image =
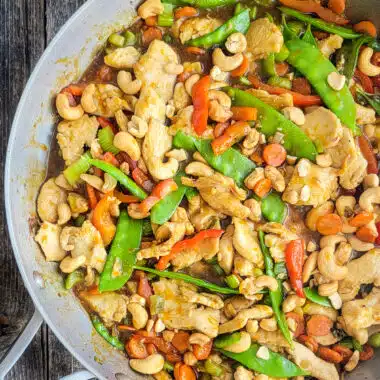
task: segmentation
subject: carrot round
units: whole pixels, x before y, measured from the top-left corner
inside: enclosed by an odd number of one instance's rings
[[[146,347],[144,343],[139,339],[135,337],[133,337],[126,343],[125,347],[129,357],[131,358],[142,359],[146,358],[148,356],[148,352]]]
[[[149,27],[143,32],[142,36],[142,40],[144,45],[149,45],[152,41],[156,39],[161,40],[162,38],[162,32],[156,27]]]
[[[147,26],[156,26],[157,24],[157,18],[158,20],[157,16],[150,16],[145,19],[145,22]]]
[[[361,227],[367,224],[372,221],[373,217],[374,217],[373,214],[365,211],[363,211],[355,216],[349,221],[349,225],[355,227]]]
[[[175,334],[171,342],[176,349],[182,353],[186,352],[189,348],[189,340],[190,334],[184,331],[179,331],[179,332]]]
[[[239,77],[245,75],[248,70],[249,66],[249,62],[248,58],[244,55],[243,56],[243,60],[240,66],[233,70],[230,73],[232,77]]]
[[[320,358],[331,363],[337,364],[343,361],[343,356],[339,353],[333,350],[326,347],[320,347],[318,351],[318,354]]]
[[[359,240],[370,243],[374,243],[377,237],[372,229],[366,226],[361,226],[356,232],[356,236]]]
[[[276,167],[277,167],[281,166],[284,162],[287,156],[285,148],[280,144],[276,143],[272,143],[274,144],[270,144],[266,145],[263,151],[263,158],[265,162],[269,165]]]
[[[364,33],[368,34],[373,37],[376,37],[377,35],[377,30],[375,25],[370,21],[362,21],[354,25],[353,29],[358,32],[360,33]]]
[[[186,6],[176,10],[174,14],[175,19],[178,19],[186,17],[192,17],[198,15],[198,12],[196,8],[188,6]]]
[[[268,194],[271,189],[271,187],[272,185],[270,180],[266,178],[259,180],[253,189],[254,193],[261,198]]]
[[[331,213],[322,216],[318,218],[316,226],[319,233],[323,235],[334,235],[342,231],[343,224],[341,219],[339,215]]]
[[[203,345],[196,344],[192,345],[193,351],[194,356],[199,360],[204,360],[208,358],[211,352],[212,348],[212,340],[209,341],[209,342]]]
[[[331,329],[333,325],[333,323],[331,319],[323,315],[314,315],[308,320],[307,325],[307,331],[308,335],[315,336],[325,336],[329,334]]]
[[[329,0],[328,4],[328,8],[334,12],[338,14],[342,14],[345,10],[346,4],[346,0]]]

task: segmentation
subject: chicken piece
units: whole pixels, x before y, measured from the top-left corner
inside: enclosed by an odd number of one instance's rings
[[[200,231],[205,229],[209,229],[212,224],[218,219],[219,215],[216,211],[209,206],[199,195],[197,195],[192,197],[189,201],[189,214],[191,223],[195,226],[196,231]]]
[[[356,103],[356,123],[360,125],[363,125],[376,123],[376,113],[374,109],[369,107],[365,107],[361,105]]]
[[[293,98],[291,94],[287,93],[286,93],[279,95],[272,95],[268,93],[268,92],[264,90],[254,89],[250,89],[245,92],[247,92],[259,99],[265,103],[279,110],[286,107],[293,107]]]
[[[233,243],[234,227],[233,225],[229,225],[221,238],[219,246],[218,259],[219,264],[226,274],[231,274],[235,253]]]
[[[359,258],[351,261],[347,264],[348,271],[347,275],[343,280],[339,281],[339,287],[338,291],[343,301],[350,301],[356,297],[362,284],[368,284],[375,283],[376,287],[380,285],[380,248],[375,248],[366,253]]]
[[[325,149],[330,148],[337,145],[342,137],[343,133],[343,128],[340,121],[334,113],[327,109],[323,107],[317,107],[311,112],[306,114],[305,119],[305,123],[301,127],[306,134],[312,141],[317,142]]]
[[[254,378],[254,377],[253,373],[242,366],[238,366],[234,374],[234,380],[253,380]]]
[[[126,47],[118,48],[114,50],[110,53],[105,56],[104,59],[105,64],[112,67],[120,70],[125,69],[129,69],[133,67],[138,61],[140,57],[140,53],[135,47],[131,46]]]
[[[104,267],[107,256],[107,253],[104,247],[103,241],[100,233],[89,220],[86,220],[81,227],[64,227],[60,239],[62,247],[71,252],[71,256],[74,258],[84,255],[86,258],[85,266],[96,269],[100,273],[102,272]]]
[[[284,43],[283,36],[279,28],[266,17],[255,20],[252,22],[248,31],[246,35],[247,43],[247,47],[246,52],[252,54],[252,60],[256,60],[258,59],[265,58],[271,53],[277,53],[280,51],[283,44]]]
[[[235,255],[233,259],[234,273],[235,273],[241,276],[255,276],[255,266],[253,263],[242,256],[235,254]]]
[[[99,124],[96,117],[90,117],[87,115],[83,115],[80,119],[72,121],[61,121],[58,126],[57,140],[61,150],[62,156],[65,161],[66,167],[80,158],[84,151],[84,147],[86,144],[89,148],[92,142],[96,137]]]
[[[260,294],[256,295],[259,296],[257,300],[251,300],[247,299],[243,296],[239,295],[231,297],[225,300],[224,304],[224,308],[223,311],[225,316],[229,319],[235,317],[239,311],[246,309],[250,307],[256,302],[257,302],[263,298],[263,294],[259,295]]]
[[[156,236],[157,240],[149,247],[141,249],[137,254],[138,260],[150,258],[154,257],[157,258],[168,255],[173,245],[184,238],[186,230],[185,224],[181,223],[166,222],[166,223],[159,227],[156,232]]]
[[[341,36],[333,34],[334,35],[331,35],[327,38],[317,41],[318,47],[323,55],[328,58],[333,54],[336,50],[341,48],[344,40]]]
[[[40,246],[44,254],[47,261],[60,261],[66,256],[67,252],[61,247],[60,242],[60,236],[62,229],[59,225],[53,224],[48,222],[44,222],[41,226],[36,236],[35,235],[35,240]]]
[[[289,344],[285,338],[280,330],[272,331],[267,331],[263,329],[259,328],[256,332],[250,332],[250,335],[253,342],[256,342],[262,345],[268,346],[271,349],[276,352],[281,350],[284,348],[290,348]]]
[[[110,324],[113,322],[121,322],[122,319],[126,317],[127,312],[127,308],[128,298],[125,296],[117,293],[111,292],[105,292],[101,294],[91,294],[85,291],[80,293],[80,298],[94,311],[104,320],[105,324]]]
[[[58,205],[62,203],[66,203],[67,197],[66,191],[60,187],[56,185],[54,178],[51,178],[43,184],[40,190],[37,200],[37,209],[38,215],[44,223],[45,222],[56,223],[58,220]]]
[[[343,326],[345,331],[351,336],[358,340],[361,345],[365,344],[368,340],[368,328],[371,326],[380,324],[380,288],[374,288],[369,295],[363,299],[352,300],[343,304],[342,310]]]
[[[180,290],[185,301],[190,303],[194,303],[202,305],[209,307],[213,309],[222,309],[224,305],[223,300],[220,296],[214,294],[204,293],[198,293],[195,291],[186,286],[184,287],[180,287]]]
[[[193,17],[189,18],[182,22],[179,28],[179,37],[182,44],[184,44],[188,41],[199,37],[209,33],[213,31],[223,23],[218,19],[210,17]]]
[[[247,195],[245,191],[237,187],[232,178],[230,178],[219,173],[215,173],[207,177],[200,177],[196,180],[194,180],[194,185],[199,191],[201,196],[212,208],[221,213],[231,216],[235,216],[242,219],[247,218],[250,213],[250,209],[242,204],[241,201],[245,200]]]
[[[263,255],[261,251],[256,232],[254,231],[254,227],[253,223],[245,220],[234,217],[232,221],[234,225],[233,245],[237,252],[243,257],[260,268],[264,267]]]
[[[176,211],[175,211],[170,220],[172,222],[185,224],[186,231],[185,234],[188,235],[192,235],[194,232],[194,228],[189,219],[189,217],[186,209],[182,207],[177,207]]]
[[[331,167],[323,168],[310,162],[308,159],[301,159],[297,164],[290,180],[283,194],[282,199],[287,202],[299,206],[306,205],[315,207],[326,202],[337,189],[337,171]]]
[[[303,345],[297,342],[293,342],[294,346],[294,350],[289,350],[290,355],[292,356],[296,364],[309,373],[309,375],[316,378],[320,380],[339,380],[339,375],[337,370],[334,364],[326,362],[318,357],[309,349]]]
[[[163,124],[166,118],[166,108],[164,100],[162,99],[154,88],[149,87],[141,91],[139,99],[136,103],[134,111],[136,117],[138,117],[148,123],[151,119],[155,119]]]

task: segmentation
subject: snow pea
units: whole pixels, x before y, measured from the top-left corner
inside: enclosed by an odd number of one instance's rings
[[[286,205],[282,200],[280,194],[276,193],[277,192],[273,192],[261,200],[261,210],[264,217],[270,222],[283,223],[287,215],[288,209]]]
[[[236,4],[237,0],[164,0],[163,3],[167,3],[172,4],[177,6],[190,5],[197,8],[213,8],[226,6]]]
[[[356,109],[354,99],[346,84],[340,91],[332,90],[327,81],[328,75],[333,72],[337,72],[337,70],[330,60],[323,55],[318,48],[308,43],[297,38],[294,38],[285,42],[290,52],[287,61],[306,77],[316,91],[321,97],[326,105],[336,114],[343,124],[350,128],[356,135],[360,134],[360,130],[356,125]]]
[[[362,34],[356,32],[349,28],[344,27],[336,25],[332,23],[329,23],[323,20],[305,14],[290,8],[284,7],[277,8],[284,14],[288,15],[306,23],[310,24],[314,27],[321,30],[326,31],[330,33],[336,34],[346,39],[354,39],[359,38]]]
[[[306,287],[305,289],[304,287],[304,292],[307,299],[317,304],[328,307],[331,307],[331,304],[329,298],[324,296],[320,296],[318,293],[317,289]]]
[[[293,342],[292,337],[290,333],[284,313],[281,308],[281,304],[283,299],[282,286],[282,282],[277,279],[278,285],[277,290],[273,291],[269,291],[270,301],[271,299],[271,304],[278,326],[282,333],[285,338],[291,347],[293,347]],[[266,273],[269,276],[276,278],[274,271],[274,263],[268,248],[265,244],[264,239],[265,235],[264,235],[263,231],[259,231],[259,236],[260,246],[264,257],[264,261]]]
[[[257,352],[260,347],[258,344],[252,344],[248,350],[241,353],[235,353],[223,350],[224,349],[216,349],[225,356],[234,360],[240,363],[249,369],[253,370],[261,374],[273,377],[283,377],[287,378],[307,375],[307,373],[295,364],[283,356],[268,349],[269,351],[269,359],[262,359],[257,357]]]
[[[309,23],[305,32],[302,37],[302,40],[314,46],[317,46],[317,43],[311,31],[311,26]]]
[[[114,347],[119,350],[124,350],[124,345],[118,338],[111,335],[108,330],[101,321],[99,317],[95,315],[92,315],[91,318],[92,323],[95,329],[99,335],[100,335],[109,343]]]
[[[112,242],[111,248],[108,254],[106,263],[100,277],[99,288],[100,291],[112,291],[120,289],[128,280],[131,276],[136,259],[136,252],[139,247],[141,242],[143,221],[130,218],[126,210],[121,210],[115,236]],[[116,260],[119,260],[121,269],[120,275],[114,276],[114,265]]]
[[[359,88],[357,88],[357,94],[359,95],[359,99],[361,97],[365,99],[368,104],[375,110],[378,115],[380,115],[380,99],[379,95],[377,95],[369,94],[363,91]]]
[[[209,48],[215,45],[219,45],[223,43],[232,33],[240,32],[244,34],[246,33],[250,25],[250,9],[245,9],[234,16],[225,23],[212,32],[194,39],[188,40],[187,45],[199,47],[204,48]]]
[[[294,123],[287,119],[275,109],[247,92],[231,87],[226,87],[225,90],[232,99],[234,106],[245,106],[257,108],[259,115],[260,130],[266,137],[273,136],[278,130],[284,135],[283,144],[289,154],[302,158],[307,158],[312,161],[315,161],[317,151],[311,139],[297,126]]]
[[[239,332],[234,332],[236,333],[219,335],[213,342],[214,347],[219,348],[224,348],[235,343],[239,342],[239,341],[241,338],[241,333]]]
[[[275,76],[277,75],[275,65],[275,55],[274,53],[270,53],[267,58],[263,60],[263,66],[262,66],[264,71],[267,76]]]
[[[244,181],[245,177],[251,173],[255,167],[254,163],[235,149],[231,148],[222,154],[217,156],[213,152],[211,145],[211,140],[197,138],[186,134],[181,131],[178,131],[173,140],[173,145],[177,148],[182,148],[186,150],[193,151],[197,150],[208,163],[211,167],[234,180],[238,186],[242,186]]]

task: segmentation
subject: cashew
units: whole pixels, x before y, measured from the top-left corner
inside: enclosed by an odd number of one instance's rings
[[[263,289],[264,287],[268,287],[271,291],[275,291],[278,287],[278,283],[276,279],[270,276],[265,275],[261,275],[256,278],[252,277],[249,277],[245,279],[240,283],[239,290],[241,294],[248,295],[253,295],[257,293]]]
[[[127,307],[127,310],[131,313],[132,317],[133,326],[138,330],[144,328],[146,325],[148,321],[148,314],[146,310],[141,304],[137,303],[129,303]]]
[[[128,122],[128,131],[129,133],[137,138],[143,138],[147,132],[148,130],[148,126],[147,122],[143,119],[137,116],[133,115],[130,122]]]
[[[243,55],[242,53],[238,53],[232,56],[227,56],[226,57],[221,48],[216,48],[213,52],[212,56],[213,64],[218,66],[222,71],[228,72],[233,70],[240,66],[243,61]]]
[[[220,81],[224,82],[227,78],[228,77],[228,73],[225,72],[220,69],[219,67],[215,65],[212,68],[210,71],[211,79],[212,77],[213,81]]]
[[[301,125],[305,124],[305,116],[303,112],[300,108],[296,107],[286,107],[282,109],[282,113],[283,113],[285,117],[293,122],[297,125],[301,126]]]
[[[365,189],[379,187],[379,178],[377,174],[371,173],[373,174],[370,174],[366,175],[363,181],[363,184]]]
[[[232,114],[231,110],[228,109],[222,106],[221,106],[219,102],[215,100],[211,100],[209,103],[209,117],[213,120],[219,122],[225,122],[231,118]]]
[[[224,87],[228,86],[228,83],[224,81],[215,81],[211,83],[209,87],[209,90],[218,90]]]
[[[210,90],[208,93],[209,100],[217,100],[220,105],[226,108],[230,108],[232,103],[231,99],[225,92],[217,90]]]
[[[319,285],[318,288],[318,293],[319,295],[328,297],[332,295],[337,292],[338,288],[338,281],[332,281],[332,282]]]
[[[149,216],[149,212],[145,212],[141,210],[138,203],[132,203],[128,205],[128,215],[134,219],[143,219]]]
[[[83,181],[87,183],[96,189],[100,191],[102,191],[102,188],[104,184],[104,181],[99,177],[95,175],[85,174],[81,174],[80,177]]]
[[[102,157],[103,151],[100,144],[99,143],[98,139],[94,139],[91,143],[90,150],[91,156],[94,158],[101,159]]]
[[[287,296],[282,305],[283,312],[286,313],[293,311],[295,309],[304,305],[306,301],[305,299],[298,296],[294,294]]]
[[[70,206],[66,203],[59,203],[57,207],[58,219],[57,223],[60,225],[62,225],[68,222],[71,218],[71,211]]]
[[[138,79],[132,80],[132,74],[129,72],[122,70],[118,72],[117,77],[117,83],[120,88],[124,93],[129,95],[133,95],[137,94],[140,90],[142,86],[142,83],[140,79]]]
[[[344,86],[346,81],[346,77],[334,71],[330,73],[327,78],[327,81],[329,85],[333,90],[338,91],[342,90]]]
[[[352,248],[350,244],[345,242],[341,242],[335,252],[336,261],[338,265],[346,265],[349,260],[351,256],[352,250]]]
[[[358,350],[355,350],[348,361],[344,367],[345,370],[349,372],[353,371],[359,363],[360,353]]]
[[[191,104],[191,92],[189,95],[188,93],[183,82],[178,82],[175,86],[174,90],[173,101],[174,106],[177,111],[180,110],[184,109]],[[190,83],[188,86],[190,90]]]
[[[193,159],[196,161],[201,162],[205,164],[207,164],[207,162],[203,157],[197,150],[193,155]]]
[[[380,204],[380,187],[376,187],[374,188],[370,188],[364,191],[361,195],[359,199],[359,204],[362,209],[368,212],[373,212],[374,210],[374,205],[376,204]]]
[[[334,209],[334,205],[332,201],[328,201],[317,207],[312,209],[307,213],[306,220],[306,225],[310,230],[315,231],[316,231],[316,224],[318,219],[322,216],[333,212]]]
[[[123,111],[121,109],[115,112],[115,118],[118,126],[121,131],[127,131],[128,127],[128,122],[129,122],[128,118]]]
[[[103,193],[107,193],[112,191],[116,188],[117,184],[117,180],[112,176],[107,173],[104,173],[104,183],[102,187],[102,191]]]
[[[336,209],[338,213],[341,217],[350,217],[352,216],[354,212],[354,208],[356,204],[356,200],[355,197],[351,196],[341,196],[337,199],[336,204]]]
[[[283,176],[278,169],[272,166],[268,165],[267,165],[264,170],[265,177],[270,180],[274,189],[279,192],[283,192],[285,189],[285,180]]]
[[[207,165],[203,163],[199,162],[192,162],[186,166],[185,170],[186,174],[199,177],[206,177],[210,176],[214,174],[214,170]]]
[[[251,337],[249,333],[245,331],[241,332],[240,340],[237,342],[232,344],[225,347],[224,346],[224,350],[235,353],[240,353],[248,350],[248,349],[251,345]]]
[[[145,19],[149,17],[154,16],[161,14],[164,10],[164,6],[162,4],[160,0],[146,0],[138,9],[138,14],[141,18]]]
[[[334,248],[329,246],[324,248],[319,252],[318,259],[318,268],[322,275],[327,278],[331,280],[340,280],[344,279],[348,272],[347,267],[339,265],[336,261]]]
[[[252,171],[252,173],[247,176],[244,181],[245,185],[248,189],[253,190],[253,189],[258,182],[263,179],[264,179],[264,168],[262,168],[258,167]]]
[[[320,248],[322,249],[328,246],[335,248],[333,249],[335,250],[338,244],[342,242],[347,242],[347,239],[342,235],[330,235],[326,236],[323,236],[320,241]]]
[[[162,370],[164,366],[165,362],[165,360],[163,356],[159,354],[155,353],[148,356],[147,358],[143,359],[130,359],[129,363],[132,369],[140,373],[145,374],[156,374]]]
[[[270,357],[268,348],[265,346],[260,346],[256,353],[257,358],[259,358],[263,360],[268,360],[269,358]]]
[[[197,344],[203,346],[209,343],[210,342],[210,338],[206,335],[202,333],[193,333],[189,338],[189,343],[192,344]]]
[[[184,354],[184,363],[190,366],[192,366],[196,365],[198,361],[194,354],[191,352],[189,351]],[[171,377],[170,378],[171,380]]]
[[[337,320],[338,314],[336,310],[334,308],[330,307],[324,306],[314,303],[308,301],[305,305],[302,310],[303,310],[304,314],[309,315],[323,315],[329,318],[333,321],[335,322]]]
[[[96,112],[97,108],[98,108],[94,101],[94,97],[96,90],[96,85],[92,83],[85,87],[83,91],[81,99],[81,105],[86,112],[88,113],[92,113]]]
[[[338,292],[334,292],[336,293],[332,294],[329,296],[328,297],[334,309],[338,310],[342,308],[342,304],[343,304],[342,300]]]
[[[64,173],[60,173],[55,179],[55,184],[61,188],[68,191],[72,191],[73,189],[73,188],[68,182],[63,174]]]
[[[165,67],[165,69],[166,73],[174,75],[178,75],[182,73],[184,70],[184,69],[183,65],[174,63],[168,63]]]
[[[251,336],[256,333],[259,329],[259,324],[257,320],[250,320],[247,322],[246,329],[247,331]]]
[[[185,149],[173,149],[165,154],[165,157],[173,158],[180,162],[182,161],[186,161],[188,157]]]
[[[277,324],[276,320],[273,316],[272,318],[262,319],[259,324],[262,329],[266,331],[276,331],[278,327]]]
[[[311,276],[313,271],[317,268],[317,265],[318,251],[315,251],[311,253],[306,260],[303,267],[302,279],[303,283],[305,283],[309,280]]]
[[[239,32],[235,32],[237,33],[232,33],[227,39],[225,43],[225,46],[228,51],[233,54],[240,53],[244,52],[246,50],[247,46],[247,41],[244,35],[245,34],[243,34]]]
[[[257,222],[261,220],[261,214],[262,216],[261,209],[261,203],[256,200],[252,198],[245,201],[244,202],[244,206],[248,207],[250,209],[250,213],[248,217],[250,219],[255,222]]]
[[[116,134],[113,141],[114,146],[120,150],[126,152],[131,158],[131,159],[136,161],[140,159],[141,155],[140,147],[138,143],[134,137],[129,133],[124,131],[121,131]]]
[[[251,128],[248,134],[244,140],[243,139],[242,148],[242,153],[247,156],[250,156],[255,150],[259,142],[260,137],[260,133],[254,128]]]
[[[83,116],[84,112],[83,107],[80,105],[75,106],[71,106],[67,94],[61,93],[57,95],[56,102],[56,107],[59,114],[63,119],[68,120],[75,120],[79,119]]]
[[[352,236],[348,238],[350,244],[353,250],[360,252],[366,252],[374,248],[374,243],[364,242],[360,240],[355,236]]]
[[[316,164],[324,168],[330,167],[332,164],[332,158],[330,154],[329,153],[326,153],[322,154],[318,154],[316,158]]]
[[[192,89],[195,83],[200,79],[200,75],[198,74],[192,74],[185,82],[185,87],[186,91],[189,96],[192,96]]]
[[[82,266],[86,263],[86,257],[85,255],[81,255],[76,257],[67,256],[62,260],[60,264],[60,268],[63,273],[71,273]]]
[[[374,53],[373,49],[369,47],[365,47],[361,52],[358,61],[358,67],[360,71],[367,75],[371,77],[375,76],[380,75],[380,67],[372,64],[371,61],[372,56]]]

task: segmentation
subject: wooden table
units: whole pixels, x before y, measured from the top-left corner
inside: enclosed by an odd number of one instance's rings
[[[27,80],[37,61],[50,41],[62,25],[79,6],[83,4],[86,0],[0,0],[0,137],[1,187],[3,188],[3,172],[8,138],[12,120],[20,97]],[[0,207],[0,214],[0,357],[2,357],[30,318],[34,310],[32,302],[24,286],[15,261],[7,234],[4,207]],[[5,379],[10,380],[32,380],[57,379],[62,376],[70,374],[82,367],[62,345],[46,325],[43,325],[27,350]],[[1,192],[1,205],[5,203]]]

